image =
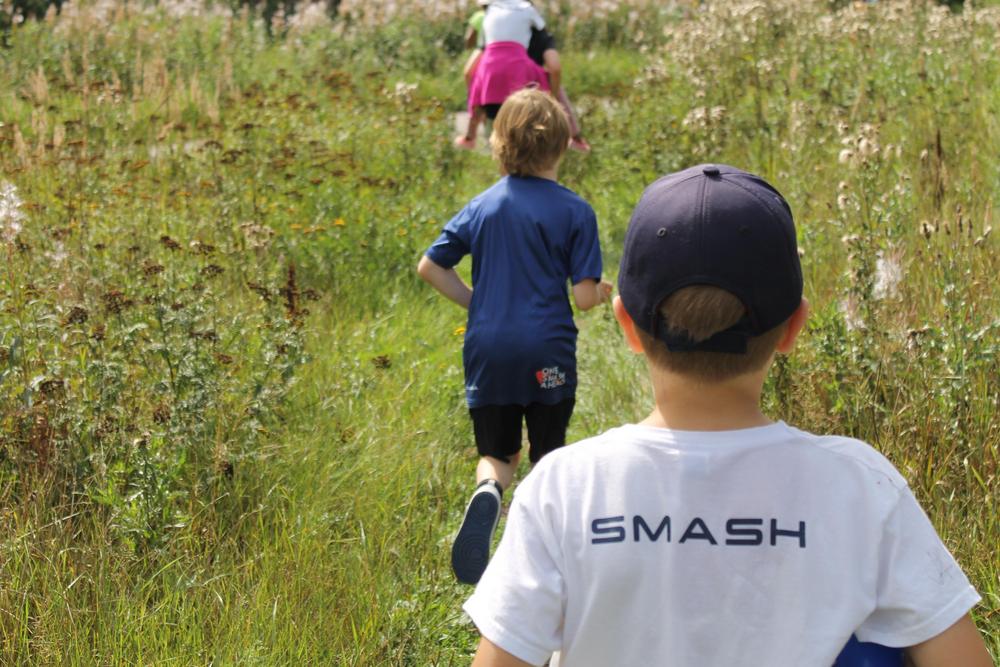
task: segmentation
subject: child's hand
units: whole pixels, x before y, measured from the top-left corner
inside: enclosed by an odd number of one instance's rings
[[[578,309],[582,311],[590,310],[600,304],[609,301],[612,290],[612,284],[607,281],[603,281],[598,282],[596,279],[590,278],[581,281],[573,286],[573,295],[575,303]]]
[[[602,280],[597,286],[600,299],[602,303],[610,300],[613,290],[613,284],[606,280]]]

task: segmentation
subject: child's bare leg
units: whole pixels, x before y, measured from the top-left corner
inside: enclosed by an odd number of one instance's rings
[[[474,73],[480,59],[482,55],[482,51],[479,49],[475,49],[470,55],[465,64],[463,70],[463,74],[467,87],[471,86]]]
[[[559,88],[557,94],[557,98],[566,112],[569,120],[571,137],[577,139],[582,138],[582,134],[577,117],[564,88]]]
[[[466,137],[472,140],[474,140],[477,136],[478,129],[483,119],[483,113],[481,108],[477,108],[473,114],[469,118],[469,122]]]
[[[454,143],[456,147],[469,150],[474,148],[477,134],[479,126],[484,116],[484,110],[480,107],[476,107],[469,117],[467,129],[464,135],[460,135],[455,139]]]
[[[493,479],[497,481],[504,490],[510,488],[520,459],[520,452],[510,457],[509,463],[493,457],[485,456],[480,459],[477,465],[476,476],[477,484],[488,479]]]
[[[561,63],[557,49],[547,49],[543,54],[544,68],[547,73],[552,94],[558,100],[568,116],[570,127],[570,133],[572,140],[571,147],[577,150],[585,152],[590,151],[590,146],[583,137],[577,116],[561,83]]]
[[[477,487],[469,503],[452,547],[452,567],[458,580],[472,585],[478,582],[488,563],[490,547],[500,514],[503,489],[509,488],[519,461],[519,454],[514,454],[509,462],[490,456],[481,457],[477,466]]]

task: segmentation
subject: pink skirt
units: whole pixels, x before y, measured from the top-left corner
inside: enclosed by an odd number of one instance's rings
[[[533,84],[545,91],[550,90],[546,73],[540,66],[530,59],[525,48],[519,42],[495,42],[487,45],[483,54],[475,68],[469,91],[468,110],[472,114],[476,107],[491,104],[502,104],[510,94]]]

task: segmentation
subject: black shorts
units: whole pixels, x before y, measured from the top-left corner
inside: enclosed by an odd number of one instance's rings
[[[558,403],[550,405],[535,403],[527,405],[492,405],[470,408],[477,448],[479,456],[489,456],[507,462],[521,450],[522,432],[522,419],[526,423],[530,445],[529,459],[532,464],[537,463],[544,455],[565,444],[566,432],[575,404],[575,398],[570,398]]]
[[[501,107],[501,104],[486,104],[481,106],[487,117],[491,120],[495,120]]]

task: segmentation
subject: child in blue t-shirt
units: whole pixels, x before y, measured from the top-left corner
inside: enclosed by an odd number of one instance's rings
[[[569,279],[577,308],[585,311],[609,299],[612,284],[601,280],[602,266],[595,212],[585,200],[556,182],[558,166],[571,138],[568,120],[557,100],[539,90],[522,90],[507,98],[494,124],[491,145],[504,177],[471,201],[449,222],[418,264],[418,274],[446,297],[469,310],[463,353],[467,399],[480,459],[477,468],[477,489],[470,501],[452,551],[452,564],[459,581],[476,583],[487,565],[490,542],[499,517],[502,491],[510,486],[519,460],[523,420],[527,426],[531,463],[564,444],[566,431],[573,409],[577,382],[575,352],[577,332],[565,285]],[[472,288],[465,284],[453,268],[467,254],[472,254]]]

